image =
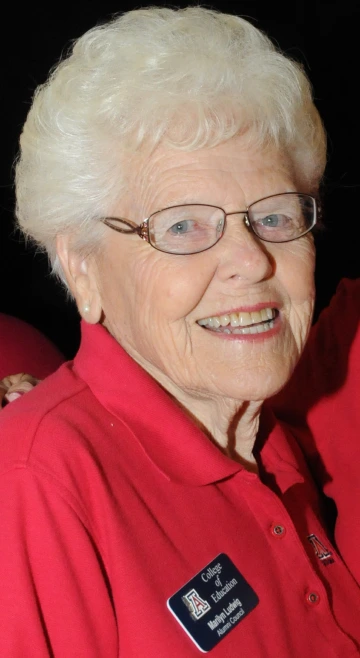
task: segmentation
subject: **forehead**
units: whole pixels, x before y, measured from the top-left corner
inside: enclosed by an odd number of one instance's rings
[[[186,152],[160,146],[149,156],[142,154],[133,165],[129,183],[133,209],[135,203],[139,212],[146,214],[167,206],[181,203],[200,202],[223,206],[227,204],[249,203],[267,195],[296,189],[293,167],[289,157],[278,149],[254,149],[240,137],[235,137],[215,147]]]

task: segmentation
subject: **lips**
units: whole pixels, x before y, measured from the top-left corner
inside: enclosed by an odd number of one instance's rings
[[[270,307],[266,307],[258,310],[248,312],[246,311],[232,312],[228,314],[224,314],[217,316],[213,316],[199,320],[198,324],[208,330],[228,334],[254,334],[263,333],[271,330],[274,326],[274,322],[278,314],[278,309]]]

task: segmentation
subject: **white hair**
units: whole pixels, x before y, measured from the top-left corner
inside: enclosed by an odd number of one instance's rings
[[[151,7],[128,12],[90,30],[76,41],[69,56],[52,71],[47,82],[37,90],[20,139],[20,153],[16,168],[17,216],[22,231],[48,252],[54,271],[62,277],[61,267],[56,257],[56,234],[72,232],[78,249],[88,249],[98,245],[104,229],[99,219],[110,214],[126,188],[126,173],[136,152],[162,143],[176,149],[193,150],[218,144],[240,133],[247,134],[258,146],[276,145],[288,153],[300,178],[308,188],[317,188],[325,166],[325,136],[321,121],[313,103],[310,84],[300,65],[281,53],[263,32],[244,19],[199,7],[176,9]]]

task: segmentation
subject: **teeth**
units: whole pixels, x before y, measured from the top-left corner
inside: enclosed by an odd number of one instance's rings
[[[230,324],[230,316],[228,315],[223,315],[219,317],[220,322],[221,326],[225,327],[226,326],[229,324]]]
[[[239,328],[235,328],[230,332],[229,330],[228,333],[235,334],[243,334],[241,335],[250,334],[254,334],[263,333],[267,331],[268,331],[274,327],[274,322],[272,321],[268,321],[267,323],[263,323],[259,325],[250,326],[246,327]]]
[[[261,320],[264,321],[271,320],[273,315],[272,309],[262,309],[260,313],[261,313]]]
[[[256,323],[262,322],[263,318],[262,320],[261,312],[253,312],[249,315],[251,315],[252,322],[255,324]]]
[[[226,327],[230,325],[233,329],[231,332],[236,334],[243,333],[260,333],[269,329],[270,323],[273,327],[273,321],[276,313],[275,309],[269,308],[260,309],[260,311],[232,313],[219,316],[214,316],[207,318],[198,321],[198,325],[216,329],[220,327]],[[241,330],[237,330],[237,328],[241,328]]]

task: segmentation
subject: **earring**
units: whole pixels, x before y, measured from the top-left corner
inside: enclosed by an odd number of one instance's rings
[[[90,312],[90,305],[89,303],[85,303],[83,306],[83,311],[85,314]]]

